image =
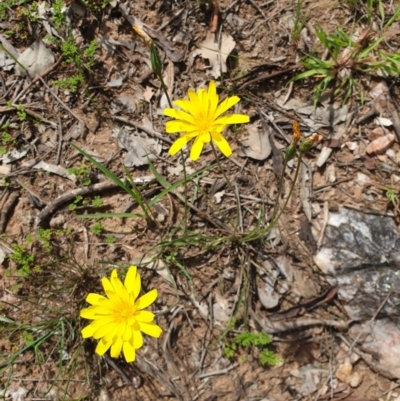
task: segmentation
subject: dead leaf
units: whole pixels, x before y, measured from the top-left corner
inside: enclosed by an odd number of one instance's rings
[[[46,47],[44,43],[41,39],[37,39],[34,43],[23,52],[18,58],[18,62],[23,65],[26,69],[31,78],[33,78],[37,75],[39,75],[46,71],[55,61],[54,55],[52,51]],[[21,74],[26,74],[26,71],[19,67]]]
[[[122,95],[117,98],[118,103],[122,105],[125,110],[130,113],[134,113],[136,109],[136,102],[134,97],[127,95]]]
[[[308,168],[302,164],[301,165],[301,183],[300,196],[303,209],[304,212],[308,220],[311,221],[312,215],[312,210],[310,198],[311,198],[311,190],[310,179],[309,175]]]
[[[143,94],[143,98],[146,102],[150,102],[151,98],[154,96],[154,92],[155,92],[153,88],[149,86],[146,86],[146,88]]]
[[[213,314],[215,319],[221,322],[225,322],[229,320],[232,313],[232,309],[229,305],[228,300],[222,296],[217,292],[216,294],[215,292],[215,299],[216,301],[213,305]]]
[[[268,132],[260,132],[258,128],[255,124],[250,124],[246,126],[247,131],[247,135],[242,139],[238,153],[240,157],[250,157],[256,160],[264,160],[270,156],[271,152],[271,146],[269,138]]]
[[[221,47],[219,51],[219,46],[218,41],[215,41],[215,35],[209,31],[205,40],[199,45],[201,47],[193,52],[193,57],[199,55],[209,60],[211,68],[211,75],[215,78],[220,77],[222,73],[227,72],[226,61],[229,55],[235,47],[236,44],[232,36],[226,33],[222,33],[221,38]]]
[[[29,146],[24,146],[19,149],[13,149],[12,151],[8,152],[0,157],[0,159],[4,164],[8,164],[18,160],[22,158],[27,154],[29,150]]]
[[[146,137],[136,134],[131,135],[125,131],[121,129],[117,135],[119,146],[124,149],[128,151],[124,159],[124,165],[127,167],[139,166],[148,164],[148,159],[153,160],[155,156],[160,154],[162,147],[155,139]]]
[[[124,77],[121,75],[116,75],[115,77],[110,80],[107,84],[108,87],[118,87],[122,86]]]
[[[76,176],[73,174],[68,174],[68,171],[64,168],[60,166],[50,164],[43,161],[41,161],[38,163],[31,167],[37,170],[41,170],[55,174],[69,179],[73,182],[76,183]]]
[[[164,70],[163,76],[165,84],[166,85],[168,94],[170,99],[172,98],[172,93],[174,85],[174,66],[172,62],[168,60],[168,64]],[[163,109],[170,106],[169,105],[168,99],[166,95],[163,90],[163,93],[160,100],[160,108]]]

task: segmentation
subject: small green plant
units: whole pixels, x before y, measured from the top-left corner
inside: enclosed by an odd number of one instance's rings
[[[95,63],[95,58],[94,60],[95,53],[97,49],[97,41],[95,40],[93,40],[84,51],[83,53],[84,57],[84,63],[87,68],[91,68]]]
[[[18,118],[19,116],[19,120],[22,122],[26,120],[27,116],[25,109],[23,105],[19,105],[16,107]]]
[[[12,125],[8,122],[7,122],[0,127],[1,130],[0,135],[0,154],[5,154],[10,148],[11,147],[16,145],[16,141],[10,133],[11,128],[12,129],[16,129],[18,127],[14,124]]]
[[[41,242],[44,249],[48,251],[46,252],[51,252],[52,248],[50,244],[51,234],[51,230],[49,229],[39,229],[38,234],[38,238]]]
[[[235,336],[233,341],[225,343],[223,350],[226,357],[229,358],[233,358],[235,355],[239,347],[246,348],[255,347],[260,349],[258,357],[259,361],[263,366],[265,365],[274,366],[279,364],[284,361],[272,351],[267,348],[268,345],[272,343],[271,337],[266,333],[261,332],[257,333],[244,332]]]
[[[20,18],[27,19],[30,23],[34,23],[38,21],[39,19],[38,8],[38,4],[36,1],[32,1],[27,7],[22,8],[22,7],[18,9],[19,15]]]
[[[94,56],[97,49],[97,41],[93,40],[83,51],[76,45],[73,35],[71,33],[64,42],[59,42],[62,54],[66,64],[71,64],[74,68],[74,74],[64,79],[53,81],[56,85],[69,90],[72,92],[76,92],[79,86],[84,83],[84,74],[85,70],[89,70],[94,64],[95,62]]]
[[[65,21],[65,15],[62,11],[63,5],[63,0],[55,0],[54,4],[53,5],[53,19],[56,29],[59,29]]]
[[[89,186],[91,183],[90,175],[91,173],[91,168],[87,166],[84,164],[80,165],[82,166],[77,167],[73,167],[67,170],[67,171],[69,175],[74,174],[83,186]]]
[[[16,6],[18,2],[17,0],[4,0],[0,2],[0,20],[5,21],[3,20],[7,20],[10,18],[9,13],[9,9]]]
[[[346,33],[342,28],[338,28],[336,32],[332,34],[327,34],[322,27],[317,27],[316,33],[323,47],[328,50],[330,58],[326,60],[314,55],[309,54],[301,61],[306,71],[295,76],[291,81],[295,81],[312,77],[316,77],[320,81],[315,87],[315,92],[314,105],[316,105],[322,92],[326,90],[330,84],[334,84],[333,92],[335,96],[341,92],[345,93],[343,103],[351,96],[358,85],[356,78],[357,74],[366,73],[372,73],[376,71],[393,76],[398,76],[400,72],[400,54],[387,52],[379,47],[384,38],[384,34],[370,43],[370,33],[367,28],[355,35]]]
[[[82,74],[77,74],[69,77],[65,79],[57,80],[54,81],[54,84],[64,89],[66,89],[74,93],[76,92],[80,84],[84,83],[84,78]]]
[[[85,205],[86,203],[86,201],[84,201],[82,196],[80,195],[78,195],[75,199],[72,204],[69,205],[69,210],[71,211],[75,210],[78,206],[78,205],[82,200],[82,205]]]
[[[98,222],[96,223],[90,227],[90,232],[94,234],[99,235],[103,232],[104,229],[102,223],[100,222]]]
[[[115,243],[115,237],[112,235],[107,235],[105,239],[105,241],[107,244],[111,244]]]
[[[101,207],[103,206],[103,202],[100,196],[95,196],[93,200],[92,198],[92,206],[95,207]]]
[[[25,277],[29,275],[34,267],[34,263],[35,259],[34,255],[25,249],[22,245],[18,244],[13,244],[11,247],[13,251],[8,257],[10,260],[14,261],[17,265],[17,271],[19,276]],[[11,272],[9,269],[8,273],[10,276]]]
[[[293,31],[292,32],[292,38],[295,42],[299,40],[301,31],[302,31],[308,18],[308,15],[302,13],[302,9],[303,1],[299,0],[296,3],[295,14]]]

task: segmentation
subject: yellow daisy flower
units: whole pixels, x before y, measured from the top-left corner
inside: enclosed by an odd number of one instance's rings
[[[153,303],[158,296],[156,288],[138,298],[141,288],[141,279],[136,266],[131,266],[128,271],[123,284],[118,277],[115,268],[112,272],[109,281],[105,276],[101,281],[107,297],[94,293],[89,293],[85,301],[93,305],[80,311],[81,318],[93,320],[89,325],[82,329],[81,333],[84,338],[92,337],[99,341],[95,351],[98,355],[103,355],[111,347],[110,356],[117,359],[122,351],[127,362],[133,362],[135,358],[135,351],[143,346],[142,332],[150,336],[158,338],[163,330],[153,322],[155,315],[151,312],[143,310]]]
[[[195,139],[189,156],[193,160],[197,160],[202,151],[204,144],[213,140],[223,154],[228,158],[232,153],[230,146],[222,134],[225,127],[230,124],[249,123],[249,116],[242,114],[221,115],[241,100],[238,96],[232,96],[227,98],[219,104],[219,97],[216,92],[216,85],[214,81],[210,81],[208,90],[200,89],[196,92],[189,88],[187,98],[173,102],[182,110],[171,108],[164,109],[164,115],[176,119],[166,122],[166,133],[175,133],[184,132],[184,134],[173,143],[169,150],[170,155],[174,155],[184,147],[190,140]]]

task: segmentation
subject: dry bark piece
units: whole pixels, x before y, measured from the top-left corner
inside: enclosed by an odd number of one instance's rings
[[[352,373],[352,369],[353,369],[352,365],[348,359],[347,357],[347,359],[344,363],[339,366],[337,370],[335,375],[341,382],[345,383],[348,381],[349,377]]]
[[[366,150],[367,153],[371,155],[378,155],[382,154],[391,147],[394,142],[395,138],[394,134],[390,134],[386,136],[379,137],[375,139],[367,145]]]

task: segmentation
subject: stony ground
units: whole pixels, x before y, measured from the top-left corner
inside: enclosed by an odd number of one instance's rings
[[[341,207],[393,217],[398,224],[398,195],[400,150],[399,83],[394,71],[367,67],[368,62],[380,62],[382,54],[371,50],[363,59],[359,54],[380,37],[379,49],[395,56],[400,46],[399,1],[325,1],[313,2],[244,0],[205,2],[138,1],[125,3],[38,2],[5,0],[0,6],[0,124],[1,128],[0,309],[0,398],[18,400],[270,400],[384,400],[400,398],[397,381],[378,374],[346,339],[351,324],[336,293],[312,259],[321,245],[328,212]],[[80,331],[85,323],[78,316],[88,292],[101,291],[100,280],[114,268],[125,268],[133,263],[139,265],[144,289],[158,288],[159,297],[153,309],[165,334],[158,340],[147,338],[135,364],[94,355],[95,342],[80,339]],[[181,158],[167,155],[173,137],[165,133],[163,110],[168,104],[160,83],[152,71],[146,33],[153,39],[162,60],[164,77],[171,99],[184,99],[189,88],[199,89],[215,79],[221,97],[237,95],[242,99],[234,111],[250,115],[250,124],[228,128],[226,135],[233,149],[233,157],[216,159],[210,146],[195,163],[187,159],[184,172]],[[340,28],[354,39],[354,47],[342,46],[331,70],[334,77],[317,102],[315,90],[325,75],[321,68],[313,77],[291,81],[297,75],[310,70],[301,63],[309,53],[323,61],[332,61],[330,50],[321,43],[320,31],[334,35]],[[142,213],[139,205],[72,145],[76,146],[122,179],[129,172],[146,203],[161,194],[151,208],[156,224],[137,217],[88,218],[93,213]],[[226,349],[240,333],[267,331],[273,340],[268,349],[282,360],[273,367],[259,363],[260,346],[239,346],[230,359]],[[323,137],[319,144],[306,154],[297,170],[297,158],[291,161],[283,173],[283,153],[292,139],[292,121],[298,121],[304,138],[316,132]],[[252,230],[269,225],[282,175],[281,206],[296,178],[296,185],[284,212],[275,227],[253,241],[245,236]],[[351,93],[343,82],[356,82]],[[184,174],[193,176],[183,185]]]

